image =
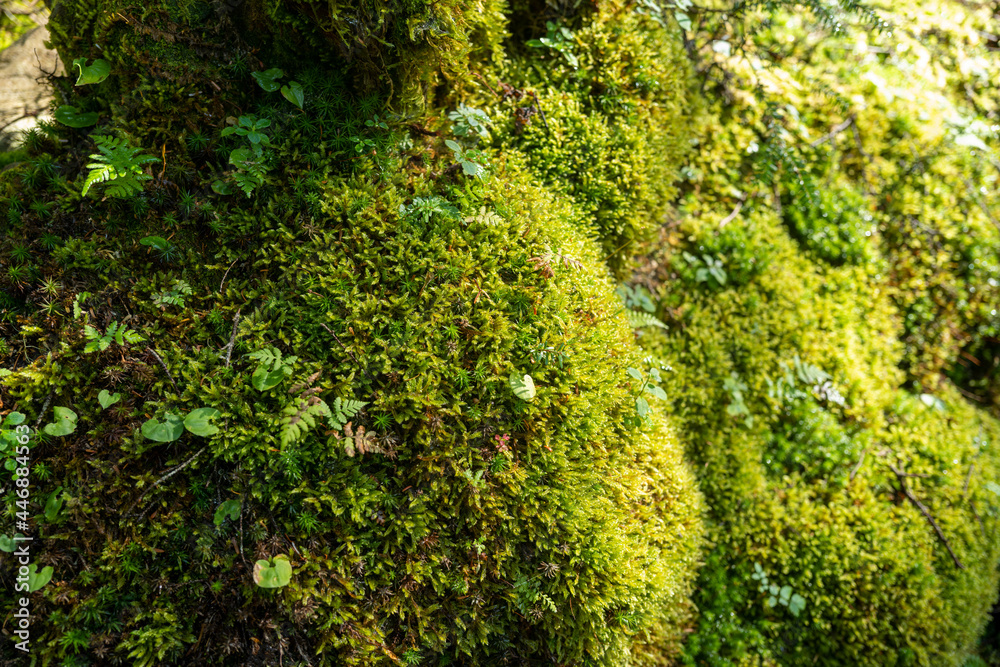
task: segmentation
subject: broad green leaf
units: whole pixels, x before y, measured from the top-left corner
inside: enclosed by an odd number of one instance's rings
[[[148,236],[140,239],[139,243],[143,245],[156,248],[158,250],[164,251],[170,248],[170,243],[165,238],[158,236]]]
[[[121,393],[116,393],[112,394],[106,390],[101,390],[98,395],[98,401],[102,408],[105,409],[117,403],[121,400]]]
[[[96,124],[99,118],[99,114],[95,112],[80,112],[75,106],[69,105],[62,105],[55,111],[54,116],[55,120],[67,126],[74,128],[79,128],[88,127]]]
[[[235,522],[239,517],[241,506],[241,501],[237,499],[232,499],[223,502],[218,506],[213,519],[214,523],[217,527],[222,525],[226,517],[228,517]]]
[[[45,566],[40,573],[37,570],[37,564],[33,563],[29,567],[28,582],[29,592],[34,592],[45,586],[51,579],[53,575],[53,566]]]
[[[260,560],[256,562],[253,572],[253,577],[254,581],[259,587],[266,588],[278,588],[287,585],[290,581],[292,570],[290,563],[286,555],[280,554],[273,557],[270,561],[266,560]]]
[[[235,193],[235,190],[232,184],[221,180],[215,180],[211,186],[213,191],[221,195],[230,195]]]
[[[284,379],[285,375],[284,371],[282,367],[270,372],[265,366],[261,366],[256,369],[252,375],[252,383],[254,387],[260,391],[265,391],[279,384]]]
[[[75,84],[76,86],[100,83],[105,80],[109,75],[111,70],[109,61],[101,59],[96,59],[90,66],[86,65],[87,58],[80,57],[73,61],[73,66],[80,69],[80,74]]]
[[[253,72],[252,76],[257,82],[261,88],[268,92],[273,92],[278,90],[280,86],[276,81],[285,75],[282,70],[278,68],[273,68],[262,72]]]
[[[686,31],[692,31],[692,26],[691,21],[689,17],[685,12],[674,12],[674,16],[678,23],[681,28]]]
[[[0,426],[15,426],[23,423],[26,418],[24,414],[16,411],[12,411],[0,422]]]
[[[46,522],[51,523],[55,522],[63,506],[64,502],[62,495],[62,487],[59,487],[56,491],[49,496],[43,511]]]
[[[219,429],[214,422],[221,414],[217,409],[205,407],[193,410],[184,418],[184,425],[192,434],[200,436],[210,436],[218,433]]]
[[[169,413],[160,418],[152,418],[143,423],[141,430],[142,434],[148,439],[159,442],[171,442],[180,438],[184,430],[184,422],[180,415],[173,413]]]
[[[282,86],[280,92],[284,98],[299,108],[303,110],[304,100],[304,90],[301,84],[296,81],[292,81],[286,86]]]
[[[18,537],[25,537],[20,533],[15,533],[14,537],[9,537],[6,535],[0,535],[0,551],[11,553],[15,551]]]
[[[653,385],[649,385],[646,387],[646,391],[656,397],[662,400],[666,400],[667,396],[664,390],[657,386]]]
[[[793,594],[788,606],[790,612],[797,618],[806,605],[806,600],[798,594]]]
[[[530,401],[535,397],[536,393],[534,382],[530,375],[521,375],[516,372],[510,375],[509,382],[510,386],[516,396],[523,400]]]
[[[462,150],[461,145],[456,142],[452,140],[446,140],[445,143],[448,148],[455,152],[461,152]]]
[[[636,411],[640,418],[645,418],[649,414],[650,408],[648,403],[643,397],[637,398],[635,403],[636,407]]]
[[[75,412],[68,408],[58,406],[54,408],[54,422],[46,425],[42,430],[49,435],[59,437],[71,434],[76,428],[78,416]]]
[[[627,370],[628,375],[633,378],[637,380],[642,381],[642,376],[641,372],[637,369],[630,366]]]

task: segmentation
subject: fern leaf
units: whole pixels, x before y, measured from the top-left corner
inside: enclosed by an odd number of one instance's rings
[[[337,397],[332,405],[328,419],[328,423],[333,430],[341,430],[347,422],[359,412],[368,402],[358,401],[350,399],[345,400]]]
[[[651,314],[646,312],[631,310],[626,311],[627,316],[630,327],[634,329],[651,326],[666,329],[670,328],[666,324]]]

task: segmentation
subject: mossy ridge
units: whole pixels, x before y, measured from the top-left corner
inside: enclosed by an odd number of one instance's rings
[[[945,412],[897,389],[904,377],[897,369],[902,350],[894,341],[899,326],[886,293],[872,299],[877,274],[863,267],[822,267],[801,254],[771,211],[751,210],[745,221],[735,221],[751,254],[770,258],[766,270],[742,284],[722,288],[695,282],[672,267],[685,262],[668,250],[652,259],[662,270],[661,312],[670,316],[671,331],[646,335],[647,347],[678,370],[666,378],[672,411],[695,464],[713,521],[711,538],[721,553],[700,576],[704,592],[695,596],[703,617],[688,649],[689,660],[713,658],[715,664],[738,664],[756,651],[770,656],[776,664],[851,664],[881,665],[913,659],[913,664],[960,664],[974,647],[996,596],[998,549],[989,536],[1000,530],[996,500],[986,484],[1000,469],[995,443],[1000,436],[1000,423],[967,405],[954,389],[939,393]],[[843,398],[843,406],[800,382],[808,396],[781,400],[772,389],[796,356],[832,375],[832,386]],[[781,608],[769,612],[751,577],[754,563],[808,601],[798,619]],[[907,472],[906,486],[927,506],[966,570],[958,570],[927,520],[902,493],[893,465]],[[662,248],[687,245],[680,239],[711,239],[716,225],[686,219]],[[752,426],[726,413],[734,398],[721,381],[734,373],[746,386],[744,394]],[[731,587],[741,580],[746,590],[713,596],[711,582],[722,575]],[[967,491],[964,485],[972,465],[976,466]]]
[[[961,665],[974,651],[997,591],[997,500],[989,485],[1000,473],[996,445],[1000,424],[968,403],[940,374],[953,366],[962,346],[991,330],[989,307],[997,302],[987,261],[961,259],[994,257],[998,236],[972,189],[994,183],[981,157],[958,144],[942,118],[952,110],[970,111],[954,99],[922,106],[904,98],[901,74],[871,58],[845,58],[841,48],[807,40],[777,43],[785,70],[757,70],[761,88],[753,92],[733,88],[706,108],[698,146],[686,168],[681,205],[635,279],[659,293],[658,314],[672,330],[643,333],[648,348],[679,371],[668,378],[671,412],[688,447],[714,522],[709,535],[718,550],[701,574],[695,600],[703,614],[684,657],[689,664],[736,665],[759,659],[768,664]],[[755,562],[775,581],[806,597],[806,606],[797,618],[780,605],[770,610],[752,578]],[[800,362],[831,374],[830,388],[799,383],[806,395],[782,398],[781,379]],[[777,126],[786,145],[816,143],[815,151],[803,148],[798,166],[786,159],[770,180],[765,170]],[[908,499],[892,466],[903,472],[907,489],[926,506],[965,569],[959,569],[923,513]],[[774,23],[789,34],[804,35],[809,27],[801,17],[777,16]],[[907,231],[913,219],[933,230],[930,245]],[[724,281],[698,271],[711,259],[724,269]],[[921,177],[905,173],[919,143]],[[941,100],[906,80],[914,95]],[[861,92],[868,102],[864,108],[850,106]],[[741,65],[718,56],[720,63],[739,72]],[[849,116],[853,123],[823,139]],[[933,296],[940,288],[960,302]],[[859,130],[860,150],[852,137],[852,124]],[[917,120],[916,106],[931,115]],[[848,204],[851,216],[836,211]]]
[[[28,341],[53,353],[47,363],[7,357],[16,369],[4,390],[32,413],[50,392],[74,408],[92,435],[39,445],[34,455],[45,459],[75,508],[60,529],[45,527],[51,550],[38,555],[68,569],[43,603],[55,624],[37,627],[39,652],[71,660],[87,651],[59,643],[68,631],[98,637],[101,650],[166,661],[194,649],[207,664],[250,649],[223,629],[228,622],[252,625],[263,640],[271,622],[301,647],[325,647],[325,660],[368,665],[410,651],[484,664],[499,654],[623,664],[637,641],[636,663],[677,651],[700,535],[698,496],[667,431],[657,421],[649,433],[628,432],[620,420],[633,409],[624,367],[640,364],[595,246],[574,232],[581,214],[535,186],[514,159],[484,184],[427,176],[445,173],[445,163],[359,158],[347,177],[321,155],[314,174],[275,179],[246,207],[201,193],[192,209],[173,213],[170,257],[136,244],[145,233],[164,233],[159,218],[117,202],[78,203],[113,225],[38,257],[39,270],[62,280],[61,313],[37,320],[25,311]],[[340,442],[317,433],[282,451],[275,423],[293,381],[262,394],[251,387],[245,353],[272,344],[300,357],[295,378],[311,377],[322,393],[370,401],[363,424],[384,438],[380,447],[396,456],[347,457]],[[156,480],[200,450],[202,442],[155,446],[134,433],[146,416],[207,405],[219,408],[227,425],[185,469],[154,487]],[[130,313],[129,326],[142,330],[149,344],[84,356],[80,322],[70,317],[75,294],[93,292],[81,308],[95,327]],[[298,572],[279,605],[251,587],[243,561],[288,552]],[[506,381],[512,369],[532,373],[540,392],[531,404],[514,400]],[[570,357],[562,370],[530,360],[532,349],[565,340]],[[218,502],[243,496],[242,525],[210,525]],[[95,393],[109,387],[127,394],[122,405],[99,412]],[[156,298],[180,280],[194,288],[182,306]],[[417,198],[441,198],[442,211],[428,217],[410,212]],[[20,235],[35,236],[44,219],[20,215]],[[217,624],[203,628],[220,642],[209,647],[195,640],[210,613]],[[553,265],[551,278],[541,267],[550,252],[574,261]],[[223,355],[238,311],[241,315],[228,365]],[[67,551],[70,542],[83,553],[89,569]],[[75,524],[83,531],[79,542],[64,530]],[[235,538],[244,542],[237,552],[223,547]],[[143,603],[164,585],[152,609]],[[570,620],[550,608],[574,608]],[[83,230],[62,220],[66,235]],[[76,470],[94,458],[82,481]],[[297,149],[293,134],[281,151]],[[492,438],[509,433],[509,446]]]
[[[496,126],[492,144],[499,152],[520,151],[534,174],[552,189],[570,195],[587,217],[587,231],[602,242],[606,260],[617,275],[624,275],[639,242],[649,239],[676,193],[677,168],[687,151],[693,100],[685,93],[690,83],[690,68],[675,28],[661,26],[622,3],[611,2],[559,24],[572,27],[572,51],[576,65],[570,64],[557,52],[510,42],[506,57],[480,81],[489,89],[478,93]],[[532,38],[545,37],[544,28],[540,34],[526,35]],[[518,25],[522,35],[527,18]]]

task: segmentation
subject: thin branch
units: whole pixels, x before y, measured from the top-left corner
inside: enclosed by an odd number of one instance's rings
[[[41,410],[35,423],[35,430],[37,430],[45,415],[51,403],[52,399],[54,395],[54,391],[50,391]]]
[[[867,448],[864,448],[861,454],[857,463],[852,470],[849,477],[849,482],[852,482],[856,475],[859,471],[865,459],[867,452]]]
[[[734,209],[730,214],[720,221],[718,225],[720,229],[724,228],[728,223],[735,219],[740,212],[744,203],[744,199],[740,199]]]
[[[542,108],[539,100],[536,93],[533,90],[530,94],[534,100],[542,120],[547,132],[550,131],[544,111]]]
[[[178,393],[181,393],[169,370],[165,363],[159,355],[150,347],[145,348],[156,358],[159,363],[166,373],[174,388]]]
[[[129,516],[132,509],[138,505],[147,495],[161,484],[191,464],[207,447],[201,449],[184,462],[159,478],[144,492],[140,498],[133,503],[125,514],[125,516]]]
[[[232,267],[237,263],[238,259],[237,259],[228,267],[220,283],[219,293],[221,294],[227,276]]]
[[[814,148],[833,139],[835,137],[853,124],[855,119],[853,114],[843,122],[833,127],[828,134],[811,143],[810,146]]]
[[[234,321],[232,330],[231,337],[225,349],[226,349],[225,364],[228,369],[231,363],[231,354],[234,347],[237,332],[237,328],[241,317],[241,309],[238,309],[234,317]]]
[[[956,555],[940,527],[934,519],[929,510],[911,491],[906,484],[907,473],[887,461],[887,465],[896,475],[902,490],[907,499],[917,507],[932,526],[947,550],[958,569],[965,569],[961,562]]]
[[[324,323],[319,323],[338,343],[350,357],[357,367],[361,368],[365,374],[374,384],[375,378],[371,376],[366,367],[362,367],[360,363],[351,351],[344,345],[333,331]]]

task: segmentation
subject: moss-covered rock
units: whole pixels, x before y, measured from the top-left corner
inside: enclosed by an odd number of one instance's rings
[[[415,24],[440,11],[470,43],[481,39],[453,8],[384,6],[362,51],[345,55],[323,21],[308,19],[308,7],[248,3],[231,12],[195,4],[109,13],[92,3],[71,2],[54,12],[53,39],[64,56],[106,56],[112,75],[94,86],[61,87],[61,101],[100,115],[89,139],[82,130],[45,127],[28,137],[29,159],[0,176],[6,218],[0,253],[15,260],[4,279],[2,401],[41,425],[70,409],[77,422],[70,435],[38,432],[31,449],[37,564],[53,566],[54,580],[33,597],[32,649],[41,659],[67,664],[114,660],[132,664],[270,664],[302,660],[318,664],[657,664],[677,654],[694,610],[689,600],[702,535],[700,498],[661,408],[638,426],[630,367],[644,367],[591,229],[594,208],[536,182],[523,152],[482,147],[435,118],[390,116],[409,102],[386,89],[433,79],[397,71],[374,86],[362,71],[408,25],[413,50],[392,56],[410,64],[450,36]],[[130,147],[155,157],[132,197],[112,188],[125,172],[142,175],[143,161],[105,178],[89,177],[85,163]],[[257,83],[273,64],[305,91],[304,107]],[[266,19],[283,46],[260,51],[269,61],[251,60],[250,27]],[[291,62],[292,44],[318,55],[308,67]],[[219,411],[211,425],[189,423],[195,409]],[[447,78],[447,58],[421,69]],[[276,573],[280,555],[292,566],[287,584]],[[471,16],[503,32],[496,16]],[[469,176],[461,162],[479,160]]]

